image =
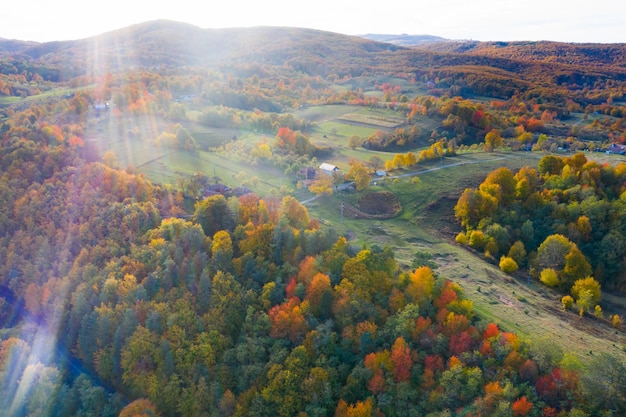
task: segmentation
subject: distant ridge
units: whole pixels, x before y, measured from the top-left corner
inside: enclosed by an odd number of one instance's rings
[[[380,42],[390,43],[395,45],[408,47],[422,45],[430,43],[448,41],[448,39],[436,36],[428,35],[419,35],[397,34],[366,34],[364,35],[358,35],[364,38]]]
[[[260,64],[284,65],[296,70],[326,75],[332,72],[343,71],[359,74],[389,58],[388,54],[402,48],[389,43],[373,41],[365,38],[318,30],[292,27],[265,27],[204,29],[190,24],[166,20],[157,20],[137,24],[84,39],[41,43],[0,40],[0,56],[17,56],[31,64],[61,67],[64,80],[87,73],[115,71],[131,68],[141,68],[228,65],[255,63]]]
[[[67,81],[75,77],[146,68],[158,70],[182,70],[186,67],[217,67],[233,72],[253,74],[269,64],[283,71],[294,71],[321,77],[354,77],[381,71],[411,73],[417,78],[430,79],[436,77],[455,83],[457,79],[471,79],[464,91],[506,99],[516,92],[523,92],[531,88],[530,80],[540,79],[544,85],[560,85],[564,83],[593,84],[611,79],[626,80],[626,44],[572,44],[553,42],[489,42],[450,40],[430,35],[406,35],[372,34],[354,36],[312,29],[264,26],[245,28],[205,29],[189,24],[166,20],[155,20],[134,25],[81,40],[39,43],[0,39],[0,71],[4,74],[18,74],[24,71],[38,73],[46,80]]]

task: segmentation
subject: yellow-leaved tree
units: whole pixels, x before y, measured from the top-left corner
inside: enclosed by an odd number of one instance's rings
[[[579,313],[582,317],[585,311],[591,311],[592,308],[597,305],[601,298],[601,289],[600,284],[592,277],[590,276],[583,279],[578,279],[574,284],[571,289],[572,294],[579,308]]]

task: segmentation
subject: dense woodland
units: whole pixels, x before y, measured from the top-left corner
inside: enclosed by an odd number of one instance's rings
[[[527,167],[514,174],[505,167],[492,172],[477,189],[467,189],[461,196],[454,210],[465,229],[456,239],[477,249],[484,249],[486,257],[496,260],[505,255],[511,258],[518,267],[529,268],[535,276],[548,285],[570,291],[577,281],[592,276],[606,289],[624,291],[625,250],[626,244],[624,235],[626,214],[625,198],[626,164],[622,162],[615,166],[588,161],[582,152],[571,157],[545,156],[540,161],[537,170]],[[585,310],[594,306],[581,299],[581,308]]]
[[[386,165],[389,170],[413,166],[419,161],[453,155],[458,149],[601,149],[624,142],[623,70],[617,60],[589,69],[571,64],[526,60],[512,53],[506,56],[406,48],[322,32],[271,28],[209,32],[168,22],[155,22],[87,40],[46,44],[0,41],[0,120],[0,409],[9,416],[440,416],[565,416],[620,415],[626,411],[625,366],[607,355],[597,355],[584,370],[576,358],[551,344],[531,343],[476,314],[462,287],[425,265],[401,268],[390,247],[355,246],[309,215],[307,208],[286,192],[200,199],[202,175],[174,184],[153,184],[132,166],[122,167],[103,141],[90,137],[99,102],[110,102],[106,117],[120,118],[156,115],[168,122],[153,139],[154,145],[194,153],[209,146],[193,137],[184,126],[190,123],[219,128],[243,128],[267,136],[260,144],[232,140],[211,152],[236,154],[252,166],[275,167],[289,174],[335,150],[310,140],[316,122],[293,116],[293,110],[306,106],[342,104],[395,109],[404,117],[400,126],[354,140],[353,147],[403,153]],[[484,252],[488,261],[499,262],[503,256],[564,293],[572,293],[582,312],[594,309],[595,283],[608,290],[624,290],[626,164],[601,165],[578,153],[570,157],[544,156],[537,169],[529,167],[514,173],[504,168],[491,173],[478,188],[464,191],[455,212],[465,231],[456,240]],[[348,177],[368,188],[370,171],[382,163],[353,161]],[[381,73],[402,80],[415,91],[373,79]],[[577,112],[595,120],[579,127],[564,123]],[[132,40],[131,57],[116,50],[121,38]],[[104,52],[99,63],[87,52],[95,43]],[[425,128],[424,119],[435,121],[434,129]],[[321,186],[320,194],[332,189],[332,182]],[[377,94],[364,94],[365,83]],[[262,42],[270,33],[276,42]],[[419,157],[409,151],[422,147]]]

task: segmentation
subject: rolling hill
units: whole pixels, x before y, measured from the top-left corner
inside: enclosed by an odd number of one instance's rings
[[[299,66],[303,63],[325,65],[347,60],[364,64],[361,60],[370,55],[398,50],[397,46],[345,35],[309,29],[281,27],[264,27],[221,29],[203,29],[189,24],[160,20],[135,25],[82,40],[41,43],[0,40],[0,51],[9,59],[18,59],[65,68],[67,76],[74,76],[96,68],[100,71],[113,71],[133,67],[180,66],[212,66],[227,63],[250,62]]]
[[[568,100],[578,102],[581,106],[607,99],[591,90],[609,83],[619,92],[619,85],[626,81],[626,44],[569,44],[553,42],[495,42],[449,41],[434,37],[401,35],[364,35],[370,39],[317,30],[286,27],[266,27],[215,29],[203,29],[189,24],[163,20],[139,24],[82,40],[42,43],[0,40],[0,54],[3,74],[13,70],[18,74],[25,68],[32,72],[39,72],[43,77],[55,81],[131,68],[216,67],[268,65],[324,78],[331,74],[354,76],[379,72],[411,74],[422,81],[440,80],[434,84],[439,94],[468,96],[477,95],[506,99],[515,95],[536,96],[538,87],[544,99],[563,107]]]

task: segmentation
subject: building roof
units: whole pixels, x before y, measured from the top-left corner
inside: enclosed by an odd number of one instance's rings
[[[319,167],[319,169],[329,172],[336,171],[339,169],[337,167],[331,164],[326,163],[322,163]]]

